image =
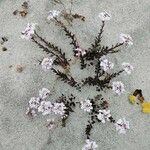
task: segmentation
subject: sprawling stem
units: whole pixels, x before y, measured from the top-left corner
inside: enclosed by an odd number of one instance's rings
[[[112,47],[109,48],[108,46],[104,47],[106,46],[103,46],[99,49],[95,50],[97,51],[88,51],[85,56],[85,59],[89,61],[94,60],[96,57],[98,59],[105,55],[105,56],[112,53],[116,53],[120,51],[120,50],[117,49],[122,46],[124,43],[118,43],[114,46],[113,44]]]
[[[124,70],[121,70],[115,73],[113,73],[111,74],[106,76],[104,80],[102,81],[104,85],[105,84],[109,84],[110,81],[114,78],[120,75]]]
[[[74,50],[75,49],[79,47],[78,41],[77,43],[77,39],[75,35],[76,34],[74,34],[70,31],[69,30],[64,24],[64,23],[59,20],[56,18],[54,18],[58,25],[60,25],[60,26],[66,34],[67,37],[71,39],[71,43],[70,44],[74,46]]]
[[[60,65],[64,68],[68,67],[66,66],[70,64],[68,62],[65,58],[64,56],[63,58],[54,52],[50,50],[49,51],[49,47],[48,49],[47,47],[43,45],[39,42],[33,37],[32,36],[32,41],[40,47],[38,48],[42,48],[43,50],[44,51],[49,54],[49,53],[53,55],[54,57],[55,55],[58,60],[59,65]]]
[[[102,37],[102,34],[104,30],[105,23],[106,22],[102,21],[102,24],[99,32],[97,36],[96,36],[93,44],[91,44],[91,48],[88,49],[90,50],[96,50],[100,45]]]
[[[103,46],[100,51],[98,55],[99,58],[103,56],[111,53],[116,53],[120,51],[116,48],[118,48],[124,44],[122,43],[117,43],[116,45],[112,45],[112,47],[110,47],[110,48],[106,46],[106,47]],[[117,49],[117,50],[116,51],[116,49]]]
[[[83,82],[82,86],[88,85],[90,86],[93,85],[91,86],[96,86],[100,89],[103,90],[105,88],[109,88],[107,89],[111,88],[109,85],[110,81],[114,78],[120,75],[124,70],[121,70],[115,73],[109,74],[107,74],[107,76],[102,80],[100,80],[97,76],[93,77],[88,77],[83,80]]]
[[[64,80],[64,82],[69,84],[70,86],[75,87],[77,83],[74,79],[75,78],[71,77],[70,78],[64,73],[60,71],[53,68],[50,69],[56,74],[56,75],[60,77],[63,82]]]

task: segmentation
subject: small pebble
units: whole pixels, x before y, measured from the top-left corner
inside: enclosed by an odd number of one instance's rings
[[[17,65],[16,70],[19,74],[20,73],[24,70],[24,67],[20,65]]]
[[[7,49],[8,48],[4,47],[3,46],[2,51],[7,51]]]

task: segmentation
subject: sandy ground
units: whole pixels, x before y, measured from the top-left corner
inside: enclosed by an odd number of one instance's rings
[[[71,46],[68,46],[68,40],[57,26],[56,28],[53,23],[49,24],[46,23],[46,18],[49,10],[56,9],[61,10],[61,7],[55,6],[51,4],[50,0],[30,0],[30,6],[29,13],[25,19],[19,16],[20,15],[15,16],[11,13],[20,7],[24,0],[0,0],[0,36],[7,36],[9,41],[4,44],[8,50],[4,52],[0,49],[0,150],[80,150],[83,146],[85,142],[84,129],[88,118],[86,113],[77,108],[75,113],[72,114],[69,120],[66,128],[57,128],[53,133],[49,132],[45,126],[45,118],[40,116],[31,121],[25,114],[26,108],[30,97],[38,95],[38,90],[44,87],[52,89],[55,78],[51,72],[45,73],[38,64],[38,60],[40,60],[47,55],[40,50],[36,45],[31,42],[20,39],[20,33],[25,27],[28,22],[38,23],[41,30],[41,34],[49,40],[55,42],[64,49],[68,56],[71,54]],[[118,135],[113,125],[109,123],[105,124],[96,124],[91,137],[97,142],[99,146],[98,150],[150,150],[150,115],[141,113],[141,108],[137,105],[134,106],[129,103],[127,97],[135,88],[141,88],[146,99],[149,100],[150,78],[150,29],[150,0],[93,0],[75,0],[73,7],[73,12],[77,12],[84,15],[86,18],[86,22],[74,21],[73,28],[69,27],[72,31],[76,32],[77,36],[80,40],[83,47],[88,47],[92,41],[91,40],[96,34],[99,28],[100,22],[98,19],[98,13],[104,11],[102,10],[110,11],[112,15],[112,20],[107,23],[104,34],[103,43],[110,45],[116,43],[121,32],[129,34],[134,38],[134,45],[128,48],[124,49],[118,54],[112,55],[111,59],[116,65],[116,69],[124,61],[132,63],[135,68],[133,74],[129,76],[122,75],[116,80],[122,80],[125,84],[126,92],[121,96],[115,96],[112,90],[103,95],[110,100],[110,109],[114,117],[117,119],[124,117],[129,120],[131,129],[128,131],[126,135]],[[55,86],[56,92],[55,90],[56,96],[63,92],[68,93],[71,88],[65,84],[65,91],[63,82],[57,82]],[[95,94],[92,89],[89,90],[87,86],[81,93],[75,91],[76,96],[80,99],[84,99],[88,96],[91,97]],[[20,74],[16,70],[17,65],[21,65],[26,68]],[[78,66],[72,73],[75,77],[79,76]],[[68,2],[65,7],[69,7]],[[92,69],[87,71],[92,73]]]

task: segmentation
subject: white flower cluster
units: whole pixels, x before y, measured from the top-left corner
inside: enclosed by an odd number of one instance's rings
[[[35,23],[28,23],[26,29],[20,33],[22,34],[21,37],[22,39],[29,40],[31,39],[35,32],[35,29],[37,24]]]
[[[116,129],[117,130],[119,134],[125,134],[127,129],[130,129],[129,125],[129,121],[128,121],[124,118],[122,119],[120,119],[115,123]]]
[[[131,72],[132,72],[134,68],[131,64],[125,62],[123,63],[122,64],[124,70],[127,74],[131,74]]]
[[[89,99],[85,99],[85,100],[80,102],[81,104],[81,109],[82,109],[87,112],[90,112],[93,108],[92,104]]]
[[[48,123],[47,127],[50,131],[51,130],[55,127],[56,127],[56,124],[54,119],[47,119],[47,123]]]
[[[100,58],[100,64],[101,68],[105,71],[109,71],[107,70],[113,69],[114,65],[112,62],[108,61],[109,60],[105,57],[101,57],[103,58]],[[123,69],[127,74],[131,74],[131,72],[132,72],[134,68],[131,64],[124,62],[122,64]]]
[[[114,64],[112,62],[108,61],[109,60],[105,58],[107,57],[103,57],[101,58],[100,59],[100,64],[101,68],[105,71],[112,69],[114,66]]]
[[[83,56],[87,53],[86,52],[84,49],[80,48],[76,48],[75,51],[77,52],[76,55],[78,57]]]
[[[111,14],[107,13],[109,12],[104,11],[104,12],[99,13],[99,18],[103,21],[107,21],[111,19]]]
[[[120,43],[126,43],[124,44],[131,46],[129,45],[133,45],[133,41],[132,37],[128,34],[121,33],[120,36],[119,40],[120,38]]]
[[[128,34],[121,33],[119,37],[119,42],[122,43],[123,43],[130,46],[131,45],[133,45],[133,41],[132,37]],[[100,13],[99,13],[98,17],[99,15],[99,18],[103,21],[108,21],[112,18],[111,14],[105,11]]]
[[[114,81],[112,84],[112,89],[116,94],[120,95],[125,91],[124,84],[120,81]],[[133,67],[131,64],[125,62],[123,63],[122,64],[123,70],[129,75],[130,75],[134,68]]]
[[[41,64],[42,65],[42,69],[45,71],[50,70],[52,68],[53,60],[52,58],[44,58]]]
[[[64,104],[65,103],[54,103],[53,111],[57,116],[57,114],[62,115],[64,115],[66,107]]]
[[[115,123],[114,124],[116,128],[116,132],[117,130],[119,134],[125,134],[127,129],[131,129],[129,127],[129,121],[125,121],[127,120],[124,118],[122,119],[120,119]],[[105,110],[99,110],[99,114],[97,116],[98,120],[99,120],[103,123],[107,122],[105,121],[110,121],[110,117],[112,117],[110,111],[111,110],[107,110],[103,109]]]
[[[125,91],[124,86],[124,84],[120,81],[114,81],[112,84],[112,89],[116,94],[120,95]]]
[[[32,116],[36,116],[38,112],[39,113],[42,113],[42,115],[48,115],[54,113],[54,114],[63,116],[65,112],[66,106],[65,107],[64,103],[52,103],[49,101],[47,101],[45,100],[50,93],[50,91],[48,89],[44,88],[43,89],[39,91],[39,96],[38,98],[34,97],[32,97],[29,101],[29,106],[27,110],[27,114],[29,114],[29,112]]]
[[[103,58],[100,58],[100,66],[105,72],[113,68],[114,66],[114,64],[112,62],[108,61],[109,60],[105,57],[101,57]],[[120,95],[125,91],[124,86],[124,84],[120,81],[115,81],[117,82],[113,82],[112,85],[112,90],[119,95]],[[131,64],[125,62],[123,63],[122,64],[123,70],[129,75],[130,75],[134,68],[133,67]]]
[[[93,141],[89,139],[88,140],[87,138],[86,143],[82,149],[83,150],[96,150],[96,149],[98,146],[95,141]]]
[[[47,20],[50,20],[56,18],[58,15],[59,17],[60,11],[54,10],[50,11],[49,12],[49,16],[48,14]]]
[[[103,123],[105,123],[107,121],[105,120],[110,121],[111,113],[110,115],[110,110],[108,110],[102,109],[104,110],[99,110],[99,114],[97,116],[98,120],[99,120]]]
[[[130,129],[129,125],[129,121],[125,121],[127,120],[124,118],[122,119],[120,119],[115,123],[114,124],[116,128],[116,132],[117,130],[119,134],[125,134],[126,132],[126,130]],[[109,118],[111,117],[110,110],[100,110],[98,115],[97,116],[99,120],[103,123],[105,123],[106,120],[109,121],[111,120]],[[82,149],[83,150],[95,150],[99,147],[98,146],[95,141],[93,141],[89,139],[88,140],[87,138],[86,143]]]

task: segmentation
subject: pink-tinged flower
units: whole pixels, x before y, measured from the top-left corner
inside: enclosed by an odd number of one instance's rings
[[[112,69],[113,69],[114,65],[112,62],[108,61],[109,60],[104,57],[103,56],[100,60],[100,64],[101,68],[105,71]]]
[[[37,24],[35,23],[28,23],[26,29],[20,33],[22,34],[21,37],[23,39],[30,40],[34,34],[35,32],[35,28]]]
[[[39,97],[42,99],[46,99],[50,92],[47,88],[41,88],[43,89],[39,90]]]
[[[134,67],[130,64],[125,62],[123,63],[122,64],[124,70],[127,74],[131,74],[131,73],[134,69]]]
[[[53,106],[51,102],[49,101],[43,101],[39,104],[41,105],[38,107],[38,112],[42,112],[42,115],[47,115],[52,113]]]
[[[120,95],[125,91],[124,86],[124,84],[120,81],[116,81],[112,83],[112,89],[116,94]]]
[[[47,124],[48,122],[47,127],[50,131],[51,130],[56,127],[55,120],[53,119],[47,119]]]
[[[96,149],[98,146],[95,141],[93,141],[89,139],[88,140],[87,138],[86,143],[82,149],[83,150],[96,150]]]
[[[109,121],[111,120],[109,118],[111,117],[110,110],[104,110],[106,109],[102,110],[99,110],[99,114],[97,116],[98,120],[99,120],[103,123],[107,122],[106,121],[106,120]]]
[[[115,124],[116,130],[117,130],[119,134],[125,134],[127,129],[130,129],[129,125],[129,121],[125,121],[127,120],[124,118],[123,119],[119,119]]]
[[[92,102],[91,104],[90,100],[86,99],[85,100],[80,102],[81,104],[81,109],[82,109],[87,112],[89,112],[93,109]]]
[[[58,15],[59,17],[60,11],[54,10],[50,11],[49,12],[49,16],[48,14],[47,20],[50,20],[57,17]]]
[[[86,54],[86,50],[85,50],[81,48],[76,48],[75,51],[76,51],[76,55],[77,57],[84,56]]]
[[[53,60],[52,58],[44,58],[41,64],[42,65],[42,69],[45,71],[50,70],[52,68]]]
[[[120,43],[125,43],[127,45],[133,45],[133,41],[132,37],[128,34],[121,33],[120,36],[119,41],[120,39]]]
[[[32,97],[29,101],[29,107],[32,109],[37,109],[39,107],[40,103],[40,99],[35,97]]]
[[[62,115],[64,115],[66,107],[64,104],[65,103],[54,103],[53,111],[57,116],[57,114]]]
[[[99,15],[99,18],[103,21],[107,21],[111,19],[111,14],[107,13],[109,12],[103,11],[105,12],[101,12]]]

